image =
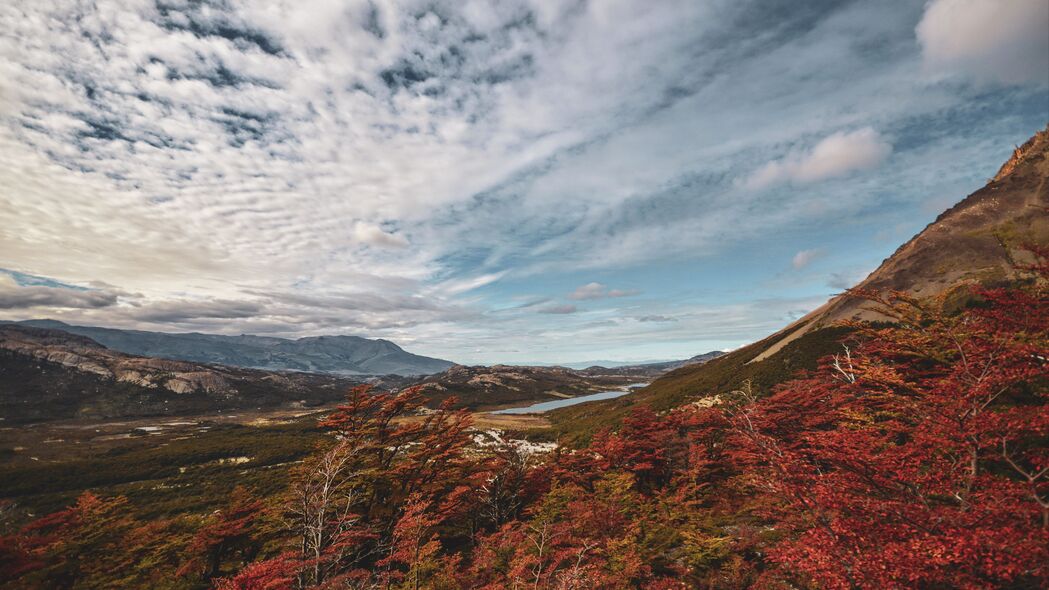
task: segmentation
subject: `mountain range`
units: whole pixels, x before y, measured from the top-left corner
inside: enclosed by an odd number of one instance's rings
[[[687,359],[667,359],[632,361],[594,360],[563,363],[541,363],[534,366],[559,366],[579,370],[602,369],[644,369],[667,370],[698,362],[704,362],[725,353],[721,351],[711,351],[696,355]]]
[[[294,371],[348,375],[391,375],[414,376],[438,373],[453,366],[453,362],[409,353],[390,341],[381,339],[372,340],[355,336],[321,336],[300,338],[294,340],[275,337],[247,335],[231,336],[197,333],[167,333],[71,325],[56,320],[27,320],[18,325],[58,330],[87,337],[112,350],[134,355],[275,371]]]
[[[684,363],[698,362],[721,353],[709,353],[684,361],[614,368],[592,367],[582,371],[563,367],[457,366],[426,376],[372,376],[249,368],[132,354],[110,348],[85,335],[52,326],[111,336],[128,332],[47,322],[0,323],[0,416],[9,423],[26,423],[70,418],[109,419],[157,415],[166,416],[215,413],[230,410],[257,410],[316,406],[340,401],[351,386],[367,383],[388,391],[419,384],[430,408],[450,397],[458,398],[456,406],[477,410],[576,396],[622,388],[627,385],[648,380]]]
[[[346,391],[361,381],[337,375],[296,372],[277,372],[131,355],[109,349],[89,338],[58,330],[15,324],[0,324],[0,418],[7,424],[74,418],[104,419],[154,415],[166,416],[278,407],[309,407],[334,402],[344,398]],[[379,380],[377,386],[384,387],[401,385]]]

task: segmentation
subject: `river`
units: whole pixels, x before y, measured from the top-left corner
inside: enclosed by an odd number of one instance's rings
[[[542,413],[559,408],[565,407],[591,401],[596,401],[616,398],[626,394],[637,388],[646,386],[648,383],[638,383],[629,385],[624,389],[601,392],[577,397],[559,399],[541,402],[522,407],[508,408],[491,412],[495,414],[527,414]]]

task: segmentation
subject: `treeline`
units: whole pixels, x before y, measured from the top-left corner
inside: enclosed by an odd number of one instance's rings
[[[840,352],[823,360],[819,369],[764,393],[744,382],[736,392],[659,413],[640,408],[615,431],[601,432],[584,448],[531,457],[512,444],[478,446],[467,414],[448,405],[421,415],[418,391],[384,394],[358,389],[322,423],[330,439],[301,465],[283,495],[260,498],[240,488],[225,507],[205,517],[188,516],[144,522],[131,517],[125,500],[85,494],[73,506],[12,530],[0,540],[0,570],[11,588],[111,588],[115,587],[252,589],[311,588],[453,589],[890,588],[1049,588],[1049,264],[1032,267],[1029,282],[1009,289],[975,290],[971,305],[960,311],[901,295],[867,294],[894,322],[876,326],[855,324]]]

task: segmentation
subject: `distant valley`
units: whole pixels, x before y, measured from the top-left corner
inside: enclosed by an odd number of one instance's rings
[[[563,367],[463,366],[407,353],[390,342],[335,336],[291,341],[250,336],[230,337],[199,334],[164,334],[67,325],[53,320],[0,324],[0,414],[8,424],[71,419],[108,419],[154,416],[176,416],[221,411],[325,407],[341,401],[350,388],[364,383],[389,392],[418,384],[430,408],[454,396],[458,407],[474,410],[496,409],[621,389],[629,384],[648,381],[675,367],[703,362],[722,353],[712,352],[682,361],[628,367],[573,369]],[[170,357],[238,359],[246,364],[268,349],[277,352],[265,358],[287,361],[296,345],[313,366],[331,367],[332,371],[260,369],[208,361],[177,360]],[[371,374],[351,373],[341,361],[356,367],[446,368],[428,375]],[[168,350],[168,355],[128,353],[122,349]],[[348,344],[357,345],[358,355],[350,356]],[[381,351],[369,358],[362,349]],[[96,336],[116,346],[106,346]]]

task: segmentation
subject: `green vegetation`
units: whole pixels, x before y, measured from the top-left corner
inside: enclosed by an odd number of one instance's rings
[[[0,463],[0,497],[14,500],[22,509],[37,513],[52,511],[68,505],[83,491],[90,490],[100,494],[127,496],[136,514],[146,519],[205,511],[222,502],[236,485],[247,485],[261,492],[277,491],[283,488],[287,477],[287,469],[278,466],[300,460],[314,449],[324,436],[316,425],[316,417],[311,416],[286,424],[272,426],[218,425],[190,437],[157,444],[156,437],[146,436],[132,444],[58,462]]]

